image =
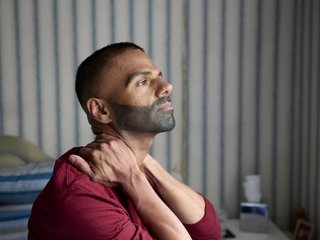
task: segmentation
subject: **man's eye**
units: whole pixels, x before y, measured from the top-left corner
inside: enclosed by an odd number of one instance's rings
[[[143,86],[147,84],[147,80],[146,79],[142,79],[144,80],[141,80],[137,82],[137,86]]]

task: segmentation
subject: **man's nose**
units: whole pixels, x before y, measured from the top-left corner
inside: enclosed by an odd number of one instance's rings
[[[172,83],[171,85],[168,81],[161,79],[161,83],[160,83],[156,93],[157,96],[160,97],[166,96],[170,95],[173,89]]]

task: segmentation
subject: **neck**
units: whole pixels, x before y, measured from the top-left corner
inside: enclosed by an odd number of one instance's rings
[[[156,135],[155,133],[141,133],[129,131],[122,130],[118,130],[111,124],[108,125],[103,128],[104,129],[92,127],[93,132],[97,135],[106,134],[122,140],[132,151],[134,154],[136,158],[138,165],[141,165],[143,161],[148,153],[153,143],[154,139]]]

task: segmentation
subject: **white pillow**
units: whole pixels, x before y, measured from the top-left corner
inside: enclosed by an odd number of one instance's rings
[[[54,165],[54,161],[50,160],[39,162],[33,163],[29,163],[3,169],[0,169],[0,204],[21,204],[32,203],[47,183],[52,175]]]
[[[46,155],[43,151],[34,144],[25,139],[13,136],[0,136],[0,153],[11,154],[18,156],[21,159],[26,163],[33,162],[39,162],[44,160],[51,159],[50,157]]]

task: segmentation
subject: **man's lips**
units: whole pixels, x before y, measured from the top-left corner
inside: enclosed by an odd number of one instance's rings
[[[159,111],[166,111],[173,110],[173,106],[171,102],[168,101],[163,104],[161,106],[158,110]]]

